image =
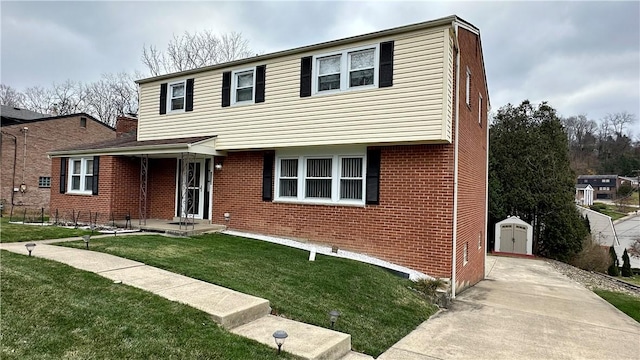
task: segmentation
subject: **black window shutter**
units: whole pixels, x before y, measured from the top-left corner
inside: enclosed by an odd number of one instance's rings
[[[262,193],[262,197],[263,201],[272,201],[273,197],[272,193],[273,183],[273,174],[274,156],[274,152],[270,151],[264,153],[263,179]]]
[[[394,46],[394,41],[380,43],[379,75],[379,87],[391,87],[393,84],[393,68]]]
[[[255,99],[255,103],[261,103],[265,101],[265,81],[266,69],[266,65],[256,66],[256,78]]]
[[[367,163],[366,186],[366,204],[375,205],[379,205],[379,191],[380,173],[381,153],[380,149],[367,149]]]
[[[168,84],[166,83],[162,83],[160,87],[160,93],[159,110],[159,114],[166,114],[167,104],[167,88]]]
[[[65,157],[61,157],[60,160],[60,193],[62,194],[66,193],[66,176],[67,168],[68,158]]]
[[[307,57],[303,57],[301,60],[301,65],[300,86],[300,97],[307,97],[311,96],[312,70],[312,57],[311,56]]]
[[[98,195],[99,174],[99,163],[100,157],[98,156],[94,156],[93,159],[93,166],[92,187],[92,195]]]
[[[185,111],[188,112],[193,111],[193,101],[194,83],[194,79],[192,78],[186,80],[186,92],[185,107]]]
[[[222,107],[226,107],[230,106],[231,90],[231,72],[229,71],[223,73],[222,86]]]

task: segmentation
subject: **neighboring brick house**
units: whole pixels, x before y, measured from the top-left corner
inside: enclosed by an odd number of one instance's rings
[[[73,145],[90,143],[115,137],[115,130],[85,113],[60,116],[52,116],[7,106],[2,106],[0,115],[2,127],[1,146],[2,169],[0,196],[4,205],[4,211],[9,212],[12,205],[34,208],[49,208],[51,180],[51,161],[46,152],[59,148]]]
[[[394,262],[435,277],[452,279],[454,293],[484,278],[487,213],[487,156],[489,100],[479,30],[456,16],[431,21],[162,76],[140,80],[140,110],[137,135],[88,146],[78,146],[52,152],[52,206],[66,211],[96,212],[103,222],[112,217],[153,218],[173,221],[189,218],[201,219],[233,229],[331,245]],[[72,175],[74,166],[84,167],[91,160],[95,169],[91,178],[80,172]]]
[[[579,175],[577,183],[580,184],[589,184],[593,189],[593,198],[597,200],[598,199],[607,199],[612,200],[616,198],[617,190],[621,183],[621,178],[617,175]]]

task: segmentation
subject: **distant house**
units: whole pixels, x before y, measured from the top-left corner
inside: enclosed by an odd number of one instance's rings
[[[611,200],[615,199],[618,187],[621,185],[621,178],[617,175],[579,175],[578,178],[577,184],[589,184],[593,189],[594,199],[606,199]]]
[[[64,211],[97,212],[99,222],[114,218],[155,219],[182,224],[191,219],[225,226],[234,230],[285,237],[328,245],[373,256],[439,278],[450,278],[454,291],[476,283],[484,277],[486,229],[488,122],[489,99],[479,29],[455,16],[161,76],[140,80],[140,112],[136,136],[122,137],[112,141],[52,151],[52,207]],[[71,173],[75,166],[83,167],[91,161],[100,178]]]
[[[621,185],[625,184],[629,184],[630,185],[637,190],[639,182],[638,181],[638,177],[630,177],[620,176],[619,178],[621,182]]]
[[[115,130],[90,115],[83,113],[59,116],[53,116],[8,106],[1,106],[0,110],[1,122],[1,154],[0,197],[5,213],[13,205],[48,209],[50,200],[51,174],[51,160],[46,153],[51,150],[76,144],[82,144],[115,138]]]
[[[576,190],[575,199],[578,204],[582,205],[589,206],[593,204],[593,199],[594,189],[590,184],[582,184],[576,184]]]

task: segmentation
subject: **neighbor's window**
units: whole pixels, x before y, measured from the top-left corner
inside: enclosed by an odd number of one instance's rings
[[[610,181],[610,179],[602,179],[602,183],[609,183]]]
[[[249,102],[253,102],[254,98],[254,88],[255,84],[254,69],[246,70],[238,71],[233,73],[233,83],[234,89],[233,94],[234,96],[233,103]]]
[[[183,111],[185,108],[185,82],[184,81],[176,83],[169,84],[168,111]]]
[[[51,186],[51,177],[45,177],[41,176],[40,178],[39,176],[38,186],[41,188],[50,188]]]
[[[316,94],[324,92],[341,91],[357,88],[363,88],[375,86],[377,82],[378,70],[378,45],[368,47],[344,50],[338,53],[318,55],[314,57],[315,64],[314,69],[315,74],[313,80],[315,83],[314,89]]]
[[[290,152],[276,155],[276,168],[276,200],[287,201],[321,203],[329,203],[364,204],[365,168],[366,161],[365,156],[365,149],[352,148],[356,151],[330,153],[322,155],[312,154],[294,154]]]
[[[467,67],[466,76],[466,100],[466,104],[470,106],[470,93],[471,77],[471,73],[469,69]]]
[[[76,159],[70,159],[69,164],[69,192],[74,193],[92,193],[93,187],[93,158],[80,158]]]
[[[610,191],[610,187],[599,187],[599,190],[602,191]]]

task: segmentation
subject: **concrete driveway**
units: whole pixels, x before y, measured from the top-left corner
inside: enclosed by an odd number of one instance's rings
[[[615,308],[590,291],[556,271],[543,260],[537,260],[488,256],[487,261],[487,279],[456,297],[451,309],[441,312],[424,323],[378,358],[386,360],[393,359],[411,360],[460,359],[640,359],[640,324]]]
[[[620,264],[622,266],[622,255],[625,248],[629,248],[636,238],[640,238],[640,215],[635,215],[635,216],[627,218],[622,221],[615,222],[614,225],[620,245],[615,247],[616,252],[619,258]],[[630,263],[632,268],[640,268],[640,259],[634,257],[630,257]]]

